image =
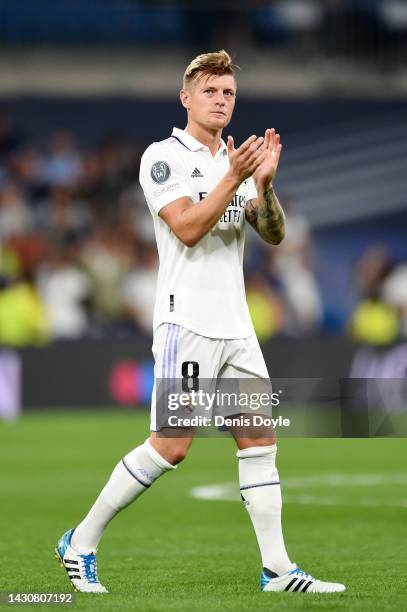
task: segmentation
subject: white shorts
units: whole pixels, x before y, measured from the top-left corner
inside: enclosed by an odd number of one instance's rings
[[[154,374],[155,379],[151,407],[151,431],[157,431],[156,405],[156,393],[157,381],[170,380],[181,380],[188,368],[189,374],[193,370],[199,378],[216,382],[222,379],[270,379],[267,368],[256,335],[241,339],[214,339],[196,334],[185,328],[171,323],[164,323],[158,327],[154,335],[152,351],[155,359]]]

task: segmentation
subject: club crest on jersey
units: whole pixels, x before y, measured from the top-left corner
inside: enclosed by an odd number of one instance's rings
[[[151,177],[155,183],[160,184],[164,183],[171,175],[171,171],[169,165],[164,161],[159,161],[154,163],[151,169]]]

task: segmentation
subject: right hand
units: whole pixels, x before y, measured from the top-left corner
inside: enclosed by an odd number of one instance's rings
[[[267,151],[264,142],[264,138],[252,135],[237,149],[234,148],[234,141],[232,136],[228,136],[227,143],[227,148],[230,164],[229,173],[239,184],[252,175],[260,164],[264,161]]]

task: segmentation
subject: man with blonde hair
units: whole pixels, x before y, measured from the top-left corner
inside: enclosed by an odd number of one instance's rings
[[[246,302],[242,267],[245,225],[246,219],[267,243],[278,245],[284,237],[284,214],[273,188],[273,182],[278,166],[282,147],[279,134],[269,127],[262,136],[252,135],[237,149],[231,136],[224,142],[221,138],[222,130],[230,123],[236,99],[236,81],[230,56],[224,50],[197,56],[186,69],[180,94],[181,102],[187,112],[187,127],[183,130],[174,128],[171,137],[147,147],[141,162],[140,180],[154,223],[160,261],[154,317],[155,388],[152,399],[151,434],[145,443],[125,455],[115,468],[109,480],[84,520],[61,537],[56,549],[57,558],[63,564],[74,587],[81,591],[101,593],[107,591],[98,580],[96,568],[96,549],[104,529],[113,517],[142,494],[165,472],[173,471],[186,456],[193,439],[194,429],[185,425],[176,430],[164,424],[159,395],[176,387],[178,380],[192,382],[194,392],[203,381],[264,381],[270,378],[255,334]],[[238,448],[239,474],[241,495],[254,527],[262,559],[261,590],[266,591],[284,591],[326,593],[344,591],[344,585],[316,580],[292,563],[285,549],[281,523],[281,492],[276,463],[275,431],[269,429],[258,436],[250,429],[230,427]],[[188,397],[194,397],[188,386]]]

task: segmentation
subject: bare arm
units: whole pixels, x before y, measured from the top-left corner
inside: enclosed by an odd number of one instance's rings
[[[262,146],[264,139],[252,136],[243,143],[238,149],[234,150],[233,139],[229,136],[228,143],[228,150],[230,161],[230,169],[219,183],[208,195],[204,200],[194,205],[189,198],[184,197],[174,201],[160,210],[159,215],[169,226],[174,233],[186,246],[191,247],[195,246],[203,236],[207,234],[218,221],[230,203],[242,181],[253,173],[263,159],[265,152]]]
[[[267,129],[265,133],[264,147],[266,151],[266,155],[261,165],[258,166],[253,176],[259,198],[249,201],[246,207],[246,219],[265,241],[274,245],[278,245],[283,239],[285,235],[285,216],[280,203],[273,189],[272,182],[277,170],[282,147],[279,134],[276,134],[274,129]]]
[[[280,203],[273,189],[272,184],[259,194],[259,198],[251,200],[247,204],[245,213],[248,221],[261,237],[265,241],[271,244],[276,245],[280,244],[285,235],[285,215]]]
[[[208,233],[217,222],[229,204],[240,184],[230,176],[226,175],[213,191],[202,201],[194,204],[190,198],[186,197],[181,198],[169,204],[160,210],[159,215],[167,224],[178,238],[188,247],[193,247],[202,237]]]

